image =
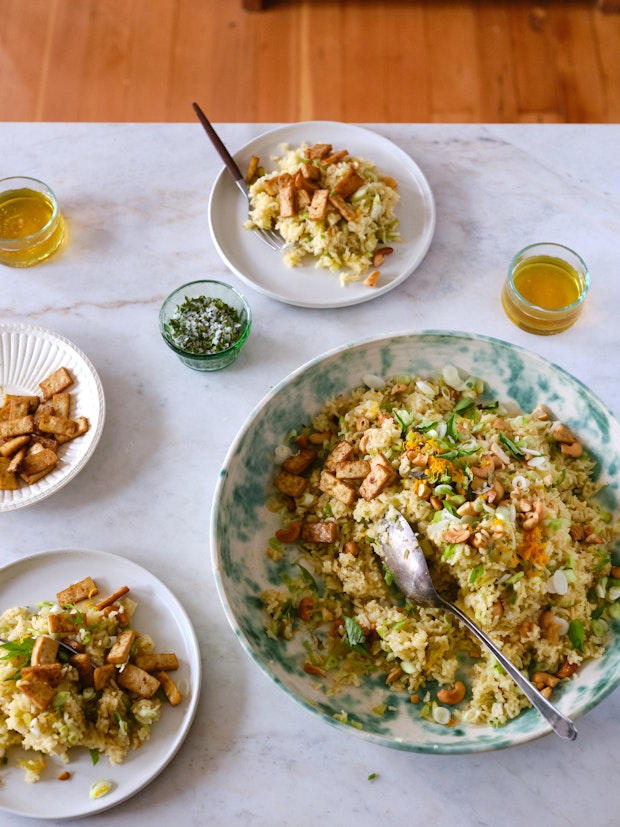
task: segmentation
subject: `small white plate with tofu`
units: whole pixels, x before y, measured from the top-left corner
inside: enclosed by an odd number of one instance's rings
[[[261,166],[268,172],[276,168],[272,157],[281,153],[283,144],[292,149],[305,144],[312,146],[327,142],[335,149],[346,149],[351,156],[369,161],[385,176],[395,180],[400,199],[396,207],[400,240],[393,244],[393,252],[380,264],[378,280],[373,287],[364,283],[372,268],[358,280],[342,284],[339,273],[317,267],[315,259],[308,254],[299,266],[291,267],[284,262],[284,252],[269,249],[254,232],[243,227],[248,217],[248,204],[225,167],[221,172],[212,189],[209,204],[209,222],[212,238],[220,256],[229,269],[249,286],[278,301],[307,308],[333,308],[353,305],[374,299],[393,289],[411,275],[424,259],[434,234],[436,219],[435,202],[429,183],[418,165],[406,152],[389,140],[371,130],[354,125],[327,121],[317,121],[285,125],[262,134],[233,154],[243,174],[248,169],[252,156],[258,157]]]
[[[18,763],[23,760],[40,760],[41,754],[14,746],[8,748],[6,765],[2,767],[2,790],[0,809],[26,817],[44,819],[70,819],[88,816],[116,806],[147,786],[173,759],[187,735],[196,713],[201,683],[201,657],[195,631],[185,610],[178,600],[159,579],[132,561],[110,553],[86,549],[58,549],[34,554],[0,568],[0,615],[19,605],[36,613],[40,601],[57,602],[64,591],[86,585],[89,596],[74,604],[85,617],[100,604],[107,604],[117,611],[127,608],[127,601],[136,606],[126,631],[116,637],[118,645],[101,669],[113,667],[117,683],[130,664],[121,669],[116,652],[125,644],[124,635],[150,636],[153,642],[152,658],[174,658],[176,662],[160,669],[141,661],[130,671],[160,676],[168,674],[179,694],[179,699],[161,697],[161,716],[152,726],[151,737],[138,749],[130,750],[123,763],[112,765],[106,755],[101,754],[96,762],[87,747],[70,748],[68,765],[56,756],[44,755],[45,766],[35,784],[25,781],[26,768]],[[91,577],[98,590],[96,597],[87,585]],[[132,663],[137,664],[139,656],[134,650],[130,656]],[[60,705],[53,698],[48,707],[54,709]],[[163,681],[156,691],[168,691]],[[132,684],[132,692],[142,691]],[[0,649],[0,656],[6,656],[6,650]],[[6,628],[0,636],[7,636]]]
[[[0,323],[0,513],[31,505],[51,495],[75,477],[90,459],[101,436],[105,415],[105,403],[102,385],[94,366],[81,350],[63,336],[43,328],[21,323]]]

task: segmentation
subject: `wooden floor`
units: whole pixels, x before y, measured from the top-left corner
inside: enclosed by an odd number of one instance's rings
[[[0,121],[194,121],[191,103],[196,99],[214,122],[287,122],[301,120],[330,119],[353,122],[620,122],[620,14],[604,14],[593,0],[373,0],[268,0],[266,10],[248,13],[240,0],[0,0]]]

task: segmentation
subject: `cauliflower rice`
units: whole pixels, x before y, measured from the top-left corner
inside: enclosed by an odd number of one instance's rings
[[[390,691],[407,693],[422,716],[441,724],[466,723],[505,725],[530,703],[486,649],[448,612],[414,606],[398,590],[374,549],[381,519],[397,508],[418,534],[437,590],[467,613],[549,698],[557,684],[569,680],[585,661],[603,655],[611,619],[620,617],[620,568],[612,565],[609,542],[618,534],[618,524],[592,500],[600,487],[593,480],[594,462],[572,433],[541,406],[531,413],[513,412],[500,403],[484,401],[482,381],[474,377],[464,378],[449,365],[440,377],[371,377],[367,386],[330,400],[311,424],[290,435],[277,452],[278,474],[269,507],[280,513],[282,526],[270,543],[269,556],[287,566],[281,576],[287,588],[268,590],[261,596],[268,615],[267,634],[279,640],[302,634],[306,653],[303,668],[331,694],[381,672]]]
[[[113,679],[101,690],[82,685],[77,669],[69,662],[70,654],[58,649],[58,658],[62,667],[62,677],[48,706],[42,710],[19,688],[23,669],[29,665],[36,637],[49,635],[49,616],[62,611],[58,603],[45,601],[35,607],[17,606],[6,610],[0,617],[0,635],[7,643],[0,643],[0,757],[6,764],[10,747],[21,747],[30,754],[19,762],[29,783],[39,781],[46,764],[44,756],[55,756],[65,763],[69,762],[69,748],[84,747],[92,752],[94,762],[99,754],[107,756],[111,764],[122,764],[129,751],[139,747],[150,738],[152,725],[160,718],[162,702],[158,696],[146,698],[124,690]],[[129,627],[137,603],[126,597],[111,611],[97,610],[91,599],[70,610],[75,624],[75,631],[62,637],[68,642],[81,645],[95,667],[105,664],[107,654],[121,632]],[[149,635],[137,635],[130,657],[153,652],[154,644]]]
[[[359,280],[373,265],[373,254],[381,248],[400,240],[395,209],[399,201],[396,181],[380,172],[372,162],[346,154],[341,160],[330,164],[321,158],[308,159],[309,145],[305,143],[293,150],[286,144],[281,145],[281,154],[272,157],[276,170],[260,175],[249,187],[250,203],[250,217],[244,226],[248,228],[277,229],[288,244],[284,253],[284,262],[291,267],[299,266],[308,254],[316,258],[316,266],[340,274],[341,284]],[[307,204],[302,206],[290,217],[281,217],[281,191],[269,185],[285,176],[294,179],[300,168],[309,163],[320,172],[320,178],[312,185],[333,194],[340,181],[353,169],[363,180],[358,189],[345,199],[354,212],[353,220],[346,220],[331,203],[324,218],[314,220],[310,218]]]

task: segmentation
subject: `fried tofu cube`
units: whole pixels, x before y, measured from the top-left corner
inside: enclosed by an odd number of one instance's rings
[[[334,186],[335,191],[343,198],[347,199],[357,191],[365,182],[363,177],[351,166],[340,180]]]
[[[30,435],[21,435],[9,439],[4,443],[0,445],[0,456],[5,457],[9,457],[28,445],[31,439]]]
[[[73,605],[83,600],[91,597],[98,593],[98,589],[93,579],[89,576],[78,582],[71,585],[57,593],[56,597],[60,606]]]
[[[363,479],[370,473],[371,467],[369,461],[361,459],[363,460],[344,461],[337,464],[336,469],[336,477],[338,480],[347,479]]]
[[[32,452],[27,454],[22,463],[20,470],[20,477],[29,484],[37,481],[54,469],[58,462],[58,458],[57,454],[49,449],[42,448],[40,451]]]
[[[284,186],[281,186],[279,191],[280,197],[280,217],[285,218],[290,218],[296,216],[295,191],[295,187],[293,183],[291,183]]]
[[[304,477],[282,470],[277,476],[273,484],[284,494],[294,498],[300,496],[304,491],[307,485],[307,481]]]
[[[78,429],[78,423],[74,420],[51,414],[44,414],[39,418],[38,425],[38,429],[44,433],[50,433],[59,436],[66,436],[72,438],[76,436]]]
[[[182,695],[176,684],[165,671],[158,671],[155,676],[159,681],[166,696],[171,705],[175,706],[181,703],[182,699]]]
[[[136,656],[133,661],[135,665],[143,669],[148,672],[169,671],[177,670],[179,665],[177,656],[173,653],[144,653]]]
[[[356,493],[355,489],[346,483],[339,480],[329,471],[323,470],[320,476],[318,487],[322,491],[344,503],[348,507],[352,506],[356,499]]]
[[[43,396],[44,401],[52,398],[55,393],[59,393],[65,390],[73,384],[73,379],[66,367],[60,367],[55,371],[39,383]]]
[[[298,453],[287,458],[282,464],[282,468],[291,474],[298,475],[307,470],[317,457],[317,450],[310,448],[302,448]]]
[[[33,678],[29,680],[19,680],[16,685],[19,690],[28,698],[39,711],[45,710],[49,706],[57,691],[47,683],[37,678]]]
[[[51,400],[53,410],[55,415],[67,419],[70,417],[70,393],[66,391],[54,394]]]
[[[258,169],[259,161],[259,156],[252,155],[249,162],[246,174],[245,181],[247,185],[251,184],[255,176]]]
[[[21,675],[22,679],[27,681],[34,680],[42,681],[50,686],[57,687],[60,683],[63,677],[62,670],[62,665],[57,662],[44,664],[25,666],[21,668]]]
[[[115,664],[104,664],[104,665],[94,668],[93,679],[94,688],[99,691],[107,687],[111,681],[111,680],[115,678],[117,670]]]
[[[346,221],[354,221],[356,217],[356,212],[340,195],[336,194],[329,195],[329,202],[340,214]]]
[[[53,612],[48,615],[48,626],[51,634],[72,634],[76,632],[77,626],[77,616],[64,612]]]
[[[27,449],[24,447],[15,453],[12,457],[6,470],[10,472],[17,473],[21,470],[22,465],[27,454]]]
[[[46,636],[40,636],[35,639],[31,656],[31,665],[35,666],[47,664],[51,664],[56,662],[59,645],[58,641]]]
[[[70,657],[70,662],[77,670],[80,684],[84,687],[94,687],[94,669],[88,655],[84,653],[78,653]]]
[[[35,427],[34,417],[29,414],[22,417],[9,419],[0,422],[0,437],[4,439],[9,439],[17,436],[29,434],[33,432]]]
[[[301,536],[304,541],[308,542],[323,543],[327,544],[335,542],[338,534],[338,527],[335,523],[329,522],[319,522],[315,523],[307,523],[302,526],[301,531]]]
[[[325,219],[328,210],[329,202],[329,190],[325,189],[317,189],[313,194],[308,213],[308,219],[317,221]]]
[[[296,201],[297,211],[301,212],[309,208],[311,202],[311,198],[309,192],[305,189],[301,189],[296,191]]]
[[[300,166],[300,170],[301,174],[306,181],[315,182],[321,179],[321,172],[318,167],[311,163],[305,163]]]
[[[146,698],[152,697],[160,686],[159,680],[142,669],[130,663],[126,663],[121,671],[119,671],[117,678],[117,683],[122,687],[132,692],[141,697]]]
[[[345,158],[349,154],[347,150],[341,150],[321,159],[322,163],[327,166],[337,163]]]
[[[72,435],[65,435],[57,433],[54,435],[58,444],[63,444],[84,434],[89,430],[89,421],[85,416],[80,416],[73,420],[67,420],[75,422],[77,428]]]
[[[309,159],[321,159],[325,157],[331,153],[332,149],[332,144],[328,143],[317,143],[307,149],[306,154]]]
[[[366,500],[369,501],[377,497],[397,477],[397,473],[386,458],[380,452],[370,460],[371,469],[370,472],[364,479],[359,490],[360,495]]]
[[[123,664],[129,659],[134,642],[137,636],[136,632],[132,630],[125,630],[118,636],[116,641],[108,653],[106,660],[108,663],[117,664]]]
[[[329,471],[335,473],[339,463],[346,461],[350,458],[354,451],[353,445],[347,441],[344,440],[336,444],[336,445],[325,460],[324,467]]]
[[[8,457],[0,457],[0,490],[10,491],[17,490],[19,487],[18,479],[15,473],[9,469],[11,461]]]
[[[268,195],[273,196],[277,195],[279,191],[280,187],[280,175],[276,175],[271,177],[265,178],[263,180],[263,184],[264,188]]]

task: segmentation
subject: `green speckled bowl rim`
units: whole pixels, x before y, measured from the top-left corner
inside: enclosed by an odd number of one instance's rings
[[[363,680],[362,685],[330,698],[315,688],[318,683],[301,669],[303,651],[297,639],[287,644],[271,641],[265,633],[259,598],[261,590],[278,585],[274,564],[265,555],[268,541],[278,526],[278,517],[267,510],[265,503],[272,487],[274,450],[288,431],[308,422],[328,397],[360,385],[363,373],[386,375],[409,372],[435,375],[448,362],[485,379],[489,387],[489,397],[514,402],[523,410],[531,410],[538,401],[549,405],[553,414],[575,430],[599,463],[599,474],[608,483],[601,501],[606,508],[617,512],[620,459],[620,426],[609,409],[585,385],[562,368],[521,347],[491,337],[450,331],[425,330],[418,332],[398,333],[341,346],[309,361],[276,385],[251,413],[229,449],[218,480],[211,513],[211,558],[216,585],[225,614],[241,645],[264,673],[289,696],[326,722],[378,745],[414,752],[457,754],[494,750],[522,744],[550,733],[550,725],[532,708],[503,728],[469,725],[448,728],[423,720],[406,696],[399,696],[374,677]],[[588,663],[554,698],[559,708],[575,720],[602,701],[620,682],[620,623],[612,624],[609,646],[603,659]],[[370,711],[380,702],[392,707],[381,717]],[[347,712],[347,722],[335,719],[335,713]]]

